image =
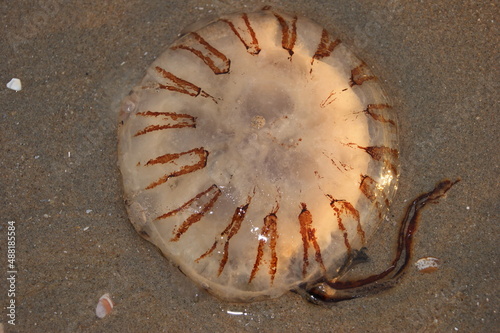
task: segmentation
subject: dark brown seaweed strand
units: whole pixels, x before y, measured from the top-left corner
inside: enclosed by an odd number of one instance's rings
[[[272,285],[277,271],[277,267],[278,259],[276,251],[276,247],[278,235],[277,228],[277,218],[276,214],[280,206],[277,206],[273,211],[264,218],[264,225],[262,229],[261,235],[263,238],[259,240],[256,258],[248,283],[251,283],[259,269],[262,258],[264,254],[264,247],[266,244],[266,239],[270,240],[269,241],[269,246],[271,258],[269,265],[269,273],[271,280],[271,285]]]
[[[213,206],[218,199],[221,193],[220,189],[216,185],[212,185],[211,190],[215,186],[217,190],[214,195],[209,202],[204,205],[198,212],[191,215],[180,225],[174,233],[174,237],[171,238],[170,241],[178,241],[183,234],[188,231],[191,225],[199,221]],[[201,196],[199,194],[197,197]]]
[[[276,13],[273,13],[278,20],[280,24],[282,31],[282,48],[288,51],[290,58],[294,54],[293,50],[296,40],[297,36],[296,25],[297,20],[297,16],[294,16],[293,19],[291,29],[283,17]]]
[[[391,119],[387,119],[382,115],[375,112],[376,110],[387,109],[385,108],[390,108],[391,106],[387,104],[368,104],[366,109],[362,111],[364,112],[373,118],[374,120],[379,121],[384,123],[388,123],[394,126],[396,125],[394,121]]]
[[[209,194],[209,192],[214,191],[216,192],[215,195],[216,196],[220,195],[220,193],[216,193],[221,191],[220,190],[214,183],[212,186],[211,186],[206,190],[198,194],[178,208],[169,212],[166,213],[156,218],[155,220],[159,220],[169,218],[167,217],[173,216],[182,211],[186,209],[193,204],[193,202],[197,201],[198,200],[202,197]]]
[[[396,254],[389,267],[382,272],[359,280],[349,281],[327,281],[328,285],[337,290],[346,290],[353,289],[349,295],[339,298],[326,295],[316,288],[310,291],[313,294],[320,292],[316,296],[325,301],[335,302],[354,298],[364,296],[370,292],[373,292],[377,286],[363,290],[354,289],[375,283],[383,289],[386,288],[381,280],[387,277],[390,281],[394,281],[401,277],[407,267],[411,259],[413,242],[415,233],[416,233],[422,209],[426,207],[428,203],[437,203],[439,199],[443,197],[450,188],[461,180],[459,179],[455,181],[445,180],[440,182],[432,191],[423,194],[418,197],[411,203],[407,209],[404,217],[400,224],[399,236]],[[404,251],[404,260],[400,262]]]
[[[223,22],[227,23],[233,32],[240,40],[244,45],[248,52],[253,55],[258,55],[261,50],[258,44],[258,41],[256,37],[255,31],[251,28],[250,22],[246,13],[243,13],[241,17],[244,21],[246,26],[246,30],[247,30],[252,40],[247,42],[241,35],[232,22],[226,19],[219,19]]]
[[[137,116],[151,117],[155,117],[162,116],[163,120],[167,121],[171,119],[173,121],[179,121],[175,124],[159,125],[152,125],[148,126],[142,130],[138,131],[134,136],[134,137],[155,131],[166,129],[183,128],[187,127],[192,128],[196,128],[195,120],[196,118],[187,114],[180,114],[168,112],[157,112],[148,111],[137,113]]]
[[[231,223],[226,228],[221,234],[222,237],[227,236],[224,246],[223,256],[220,261],[218,276],[221,274],[227,262],[229,253],[229,243],[232,237],[238,232],[245,217],[248,208],[250,203],[251,198],[249,196],[247,203],[243,206],[237,207],[233,215]]]
[[[363,61],[360,65],[353,69],[351,71],[350,86],[352,87],[355,85],[360,85],[366,81],[371,80],[377,78],[373,75],[369,75],[365,72],[367,71],[367,66]]]
[[[312,226],[312,216],[305,203],[301,203],[302,210],[299,216],[300,230],[302,238],[303,244],[303,268],[302,272],[304,277],[305,277],[309,263],[308,257],[308,253],[309,243],[313,243],[312,244],[315,250],[315,259],[320,265],[323,271],[326,272],[326,269],[323,263],[321,255],[321,251],[315,235],[315,230]]]
[[[171,48],[173,50],[180,49],[184,49],[191,52],[198,57],[216,74],[224,74],[229,73],[230,67],[230,60],[221,52],[211,45],[196,32],[191,32],[190,35],[192,35],[198,43],[204,47],[207,51],[206,55],[201,51],[186,45],[178,45]],[[222,65],[216,65],[216,62],[222,62]],[[214,58],[217,58],[221,61],[219,61]]]
[[[314,60],[317,60],[330,56],[336,46],[340,44],[342,42],[338,39],[337,39],[333,41],[330,40],[328,32],[324,29],[323,29],[322,33],[321,40],[315,53],[311,60],[311,65],[313,64]]]
[[[198,156],[199,160],[197,163],[190,165],[186,165],[180,168],[180,170],[171,173],[162,177],[156,181],[147,186],[145,189],[151,189],[168,181],[169,177],[170,178],[181,176],[201,169],[205,167],[207,162],[207,158],[210,153],[202,148],[196,148],[186,152],[181,153],[167,154],[158,157],[147,162],[145,165],[164,164],[177,159],[181,156],[189,154]]]

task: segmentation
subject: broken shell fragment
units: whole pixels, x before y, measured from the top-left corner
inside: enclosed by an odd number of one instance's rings
[[[106,293],[100,297],[96,308],[96,316],[101,319],[105,317],[110,314],[114,306],[114,304],[109,294],[107,293]]]
[[[13,78],[8,82],[6,86],[10,89],[15,91],[19,91],[22,90],[22,85],[20,79],[17,78]]]
[[[440,264],[440,260],[438,258],[432,257],[426,257],[419,259],[415,264],[415,265],[420,272],[425,273],[430,273],[434,272],[439,269]]]

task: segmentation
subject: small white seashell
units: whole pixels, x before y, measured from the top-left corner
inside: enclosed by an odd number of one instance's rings
[[[23,90],[22,89],[22,85],[20,79],[16,78],[14,78],[6,84],[7,88],[17,91]]]
[[[420,272],[425,273],[431,273],[439,269],[440,264],[440,260],[438,258],[432,257],[425,257],[418,260],[415,265]]]
[[[110,297],[109,293],[105,293],[105,294],[101,296],[98,302],[96,309],[96,316],[101,319],[105,317],[110,314],[114,306],[114,304]]]

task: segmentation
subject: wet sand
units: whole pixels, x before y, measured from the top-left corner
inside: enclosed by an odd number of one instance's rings
[[[116,109],[120,101],[144,74],[147,67],[186,25],[201,18],[245,9],[240,1],[82,1],[69,5],[61,1],[1,2],[2,34],[0,145],[0,235],[1,268],[7,276],[7,221],[16,221],[16,297],[6,297],[9,286],[5,277],[0,284],[4,332],[311,332],[492,332],[498,329],[498,267],[499,165],[498,68],[499,58],[498,7],[491,1],[464,2],[439,0],[434,2],[380,1],[272,1],[265,3],[308,16],[341,36],[376,72],[385,83],[399,114],[401,171],[400,184],[389,221],[380,228],[368,252],[374,265],[384,266],[394,245],[396,223],[410,199],[432,188],[441,178],[462,179],[439,204],[426,209],[416,239],[414,260],[431,255],[441,260],[441,269],[431,274],[422,274],[412,266],[397,287],[375,296],[326,306],[314,306],[292,292],[278,299],[250,304],[226,304],[197,289],[179,270],[171,265],[152,245],[140,238],[128,221],[122,197],[121,177],[116,166]],[[94,315],[98,298],[108,291],[116,304],[111,315],[101,320]],[[12,298],[16,303],[15,326],[9,325],[6,306]],[[12,77],[20,78],[24,87],[19,93],[4,87]],[[260,8],[264,2],[246,1],[247,8]]]

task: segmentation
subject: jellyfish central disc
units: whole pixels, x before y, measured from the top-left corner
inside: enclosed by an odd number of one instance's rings
[[[301,115],[297,113],[297,104],[293,97],[294,91],[290,91],[285,87],[261,80],[256,84],[247,83],[241,90],[241,94],[234,99],[221,103],[221,112],[225,115],[223,123],[218,127],[218,132],[225,136],[225,154],[227,158],[227,165],[225,162],[225,176],[234,179],[236,175],[240,178],[251,179],[253,183],[261,184],[268,182],[279,186],[280,181],[294,177],[299,177],[304,163],[311,165],[307,150],[299,147],[304,134],[301,122]],[[300,159],[300,164],[292,163]]]

